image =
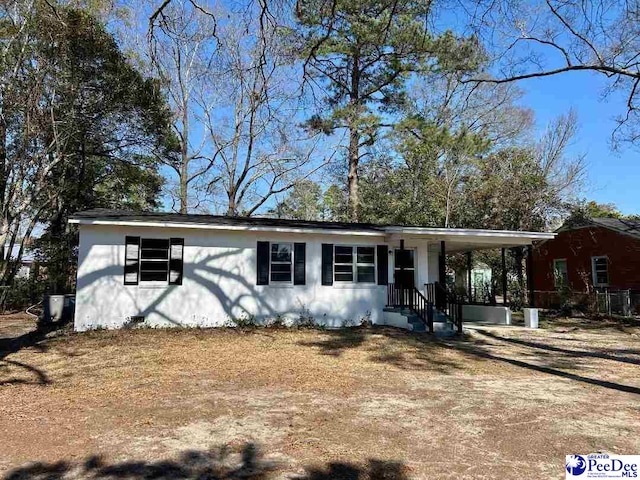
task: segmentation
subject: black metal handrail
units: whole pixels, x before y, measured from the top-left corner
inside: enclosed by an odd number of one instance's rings
[[[441,311],[445,310],[447,302],[451,292],[448,292],[445,286],[438,282],[425,284],[425,291],[427,300],[435,304],[436,308]]]
[[[447,304],[446,313],[448,317],[456,327],[458,333],[461,334],[463,330],[463,303],[457,300],[456,295],[449,295],[447,299]]]
[[[425,295],[428,301],[435,304],[436,294],[436,284],[434,283],[428,283],[424,285],[425,287]]]
[[[392,307],[407,308],[416,314],[427,326],[429,333],[433,333],[434,306],[433,302],[429,302],[425,296],[415,287],[406,287],[391,283],[387,286],[387,305]]]
[[[438,282],[425,284],[425,290],[427,301],[429,301],[436,306],[436,309],[444,313],[448,318],[456,327],[458,333],[462,333],[462,328],[463,320],[462,315],[463,301],[453,292],[447,290],[445,286]]]

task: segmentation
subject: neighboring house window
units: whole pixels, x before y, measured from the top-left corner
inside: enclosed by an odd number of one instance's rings
[[[293,250],[293,243],[271,243],[270,270],[270,281],[275,282],[292,283]]]
[[[554,259],[554,281],[555,287],[560,287],[568,285],[568,278],[567,259]]]
[[[159,284],[166,283],[174,285],[182,285],[183,268],[184,240],[179,238],[164,239],[132,237],[126,237],[125,266],[125,285],[150,284]]]
[[[609,282],[608,271],[608,258],[605,256],[599,256],[597,257],[592,257],[592,270],[594,286],[608,286]]]
[[[334,246],[334,281],[345,283],[375,283],[375,262],[376,252],[374,246]]]

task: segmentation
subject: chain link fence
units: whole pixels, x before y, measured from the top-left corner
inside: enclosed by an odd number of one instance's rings
[[[589,293],[565,291],[535,291],[536,306],[545,309],[564,311],[568,313],[572,311],[580,311],[586,313],[594,313],[606,315],[617,315],[629,317],[640,316],[640,291],[628,290],[604,290]]]
[[[596,312],[610,315],[615,314],[625,316],[636,316],[640,315],[640,292],[635,292],[631,290],[621,290],[617,291],[604,291],[595,293],[596,298],[595,302]]]

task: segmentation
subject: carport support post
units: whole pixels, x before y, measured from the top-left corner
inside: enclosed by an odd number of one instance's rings
[[[534,309],[535,305],[535,294],[533,276],[533,245],[529,245],[527,248],[527,260],[526,264],[527,272],[527,282],[529,293],[529,306]]]
[[[440,286],[436,292],[436,298],[437,308],[441,310],[445,310],[447,301],[446,294],[446,245],[444,239],[440,245],[439,270],[439,278],[438,282]]]
[[[471,303],[472,301],[472,252],[468,251],[466,255],[467,255],[467,281],[468,289],[467,294],[468,302]]]
[[[400,261],[401,259],[400,266],[400,282],[399,286],[401,299],[401,309],[405,309],[405,299],[404,286],[402,283],[404,279],[404,257],[405,243],[404,239],[400,239]]]
[[[440,251],[439,274],[439,282],[444,288],[446,284],[446,248],[445,241],[440,241]]]
[[[506,255],[506,249],[503,247],[501,250],[502,272],[502,287],[503,301],[503,305],[507,305],[507,278]]]

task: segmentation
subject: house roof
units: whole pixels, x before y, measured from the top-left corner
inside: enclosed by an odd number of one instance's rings
[[[591,220],[595,224],[601,226],[640,238],[640,222],[637,222],[628,220],[612,218],[595,218]]]
[[[593,225],[602,227],[635,237],[640,239],[640,222],[615,218],[604,217],[600,218],[595,218],[585,219],[579,222],[575,222],[567,223],[558,229],[558,231],[562,231],[585,227]]]
[[[554,238],[555,233],[528,232],[482,229],[461,229],[382,224],[311,221],[256,217],[235,217],[211,215],[166,213],[153,212],[139,213],[120,210],[95,209],[74,214],[68,222],[83,225],[108,225],[210,229],[227,230],[308,233],[341,234],[384,237],[388,240],[407,238],[435,240],[447,240],[449,244],[448,251],[483,248],[491,248],[531,244],[532,241]]]
[[[91,219],[118,221],[152,222],[190,224],[199,225],[242,226],[281,227],[316,228],[335,230],[360,230],[383,231],[384,225],[361,223],[314,221],[284,219],[261,217],[237,217],[201,214],[183,214],[164,212],[134,212],[123,210],[95,209],[76,213],[71,217],[72,223],[83,223],[82,220]]]

